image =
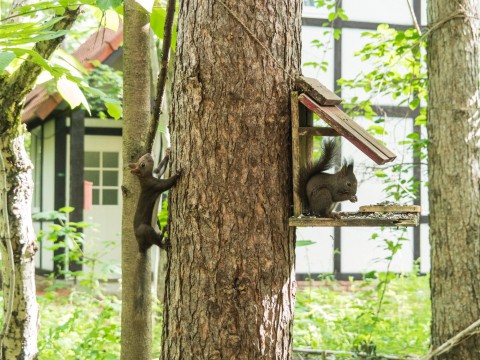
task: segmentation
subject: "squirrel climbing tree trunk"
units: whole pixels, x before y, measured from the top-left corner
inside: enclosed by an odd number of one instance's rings
[[[122,337],[121,360],[150,360],[152,349],[151,270],[150,256],[141,256],[135,236],[133,227],[135,210],[140,192],[139,180],[128,171],[124,169],[123,182],[122,247]],[[125,163],[134,163],[149,149],[146,139],[151,117],[150,62],[149,50],[150,42],[149,14],[143,11],[139,4],[134,0],[124,0],[124,51],[123,55],[124,85],[124,122],[122,138],[123,159]]]
[[[480,79],[479,66],[480,45],[477,0],[438,0],[428,2],[428,23],[432,29],[428,42],[429,101],[428,105],[429,171],[432,313],[432,347],[437,347],[480,318],[480,222],[480,145],[479,140],[480,126],[479,109],[480,105],[479,84]],[[437,358],[443,360],[478,360],[480,349],[480,337],[477,333]]]
[[[291,192],[290,125],[289,97],[294,81],[288,76],[299,71],[300,62],[301,0],[273,1],[194,0],[180,3],[172,112],[170,127],[172,138],[172,155],[175,160],[174,168],[183,168],[182,176],[171,194],[171,247],[168,252],[168,261],[161,359],[290,359],[294,298],[294,243],[289,238],[288,219],[290,215]],[[254,33],[255,40],[245,27]]]

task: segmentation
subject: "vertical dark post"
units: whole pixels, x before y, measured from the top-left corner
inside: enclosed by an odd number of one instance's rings
[[[421,192],[421,182],[422,178],[421,163],[421,158],[415,155],[415,150],[414,148],[413,158],[413,162],[414,166],[413,171],[414,178],[418,185],[416,189],[417,194],[414,200],[414,205],[421,205],[422,201]],[[413,266],[415,266],[415,263],[421,259],[421,225],[421,217],[420,220],[420,225],[413,228]],[[421,0],[414,0],[413,4],[414,12],[416,18],[419,25],[421,26]],[[420,114],[420,110],[418,107],[412,114],[413,127],[414,133],[418,134],[420,139],[422,135],[421,130],[421,126],[415,124],[415,118]]]
[[[65,115],[62,115],[55,120],[55,153],[54,168],[55,172],[54,183],[55,192],[54,205],[55,211],[65,206],[66,206],[66,162],[67,132],[66,119]],[[59,275],[59,270],[63,269],[63,261],[59,260],[54,260],[54,271],[56,275]],[[54,256],[56,257],[64,254],[64,248],[60,248],[54,251]]]
[[[70,173],[69,177],[70,183],[70,204],[75,210],[70,215],[70,221],[77,222],[83,221],[84,182],[84,146],[85,124],[85,110],[78,108],[71,111],[70,140]],[[70,271],[78,271],[82,269],[82,264],[75,262],[69,264]]]
[[[334,90],[337,95],[341,97],[342,96],[340,87],[338,84],[338,80],[342,78],[342,36],[338,37],[340,38],[334,40]],[[342,271],[341,266],[341,227],[334,227],[334,252],[333,267],[334,273],[337,279],[338,279]],[[336,19],[333,24],[333,29],[342,29],[343,25],[341,19]],[[338,0],[336,4],[336,8],[342,8],[342,1]],[[341,202],[336,209],[341,210]]]

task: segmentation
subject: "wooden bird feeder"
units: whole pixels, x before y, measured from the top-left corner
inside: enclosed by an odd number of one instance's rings
[[[292,139],[293,193],[293,215],[288,222],[291,227],[340,226],[417,226],[419,222],[420,206],[409,206],[380,204],[372,206],[361,206],[359,212],[353,213],[340,213],[340,219],[314,217],[302,215],[302,206],[299,192],[300,172],[305,170],[307,166],[313,159],[313,136],[343,136],[376,163],[380,165],[393,161],[397,156],[354,121],[337,106],[343,100],[315,79],[301,76],[296,79],[296,86],[298,90],[291,93]],[[317,115],[330,126],[328,127],[313,127],[313,114]]]

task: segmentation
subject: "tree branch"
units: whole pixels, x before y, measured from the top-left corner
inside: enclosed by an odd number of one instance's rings
[[[3,98],[3,103],[8,107],[15,103],[20,102],[32,89],[38,76],[43,69],[42,67],[31,60],[29,56],[13,74],[6,79],[3,89],[0,90],[0,98]],[[45,59],[49,58],[63,40],[64,36],[53,39],[39,42],[32,49]],[[65,30],[70,28],[73,24],[80,12],[80,6],[77,9],[73,10],[66,9],[65,13],[62,15],[62,19],[53,26],[53,31]]]
[[[169,50],[170,52],[172,34],[176,0],[169,0],[167,5],[164,29],[164,35],[162,47],[162,55],[160,71],[158,76],[156,94],[154,105],[153,114],[147,135],[146,142],[148,148],[147,152],[151,152],[158,126],[161,111],[161,107],[167,75],[169,56]]]

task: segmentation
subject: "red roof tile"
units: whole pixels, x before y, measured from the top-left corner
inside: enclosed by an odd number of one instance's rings
[[[101,62],[105,61],[110,55],[120,47],[123,42],[123,28],[121,24],[117,32],[108,29],[102,28],[95,33],[72,54],[86,67],[90,69],[94,67],[91,63],[94,59]],[[44,120],[57,106],[63,100],[58,93],[48,94],[47,89],[42,85],[32,90],[26,98],[24,110],[22,116],[22,122],[27,123],[37,118]]]

